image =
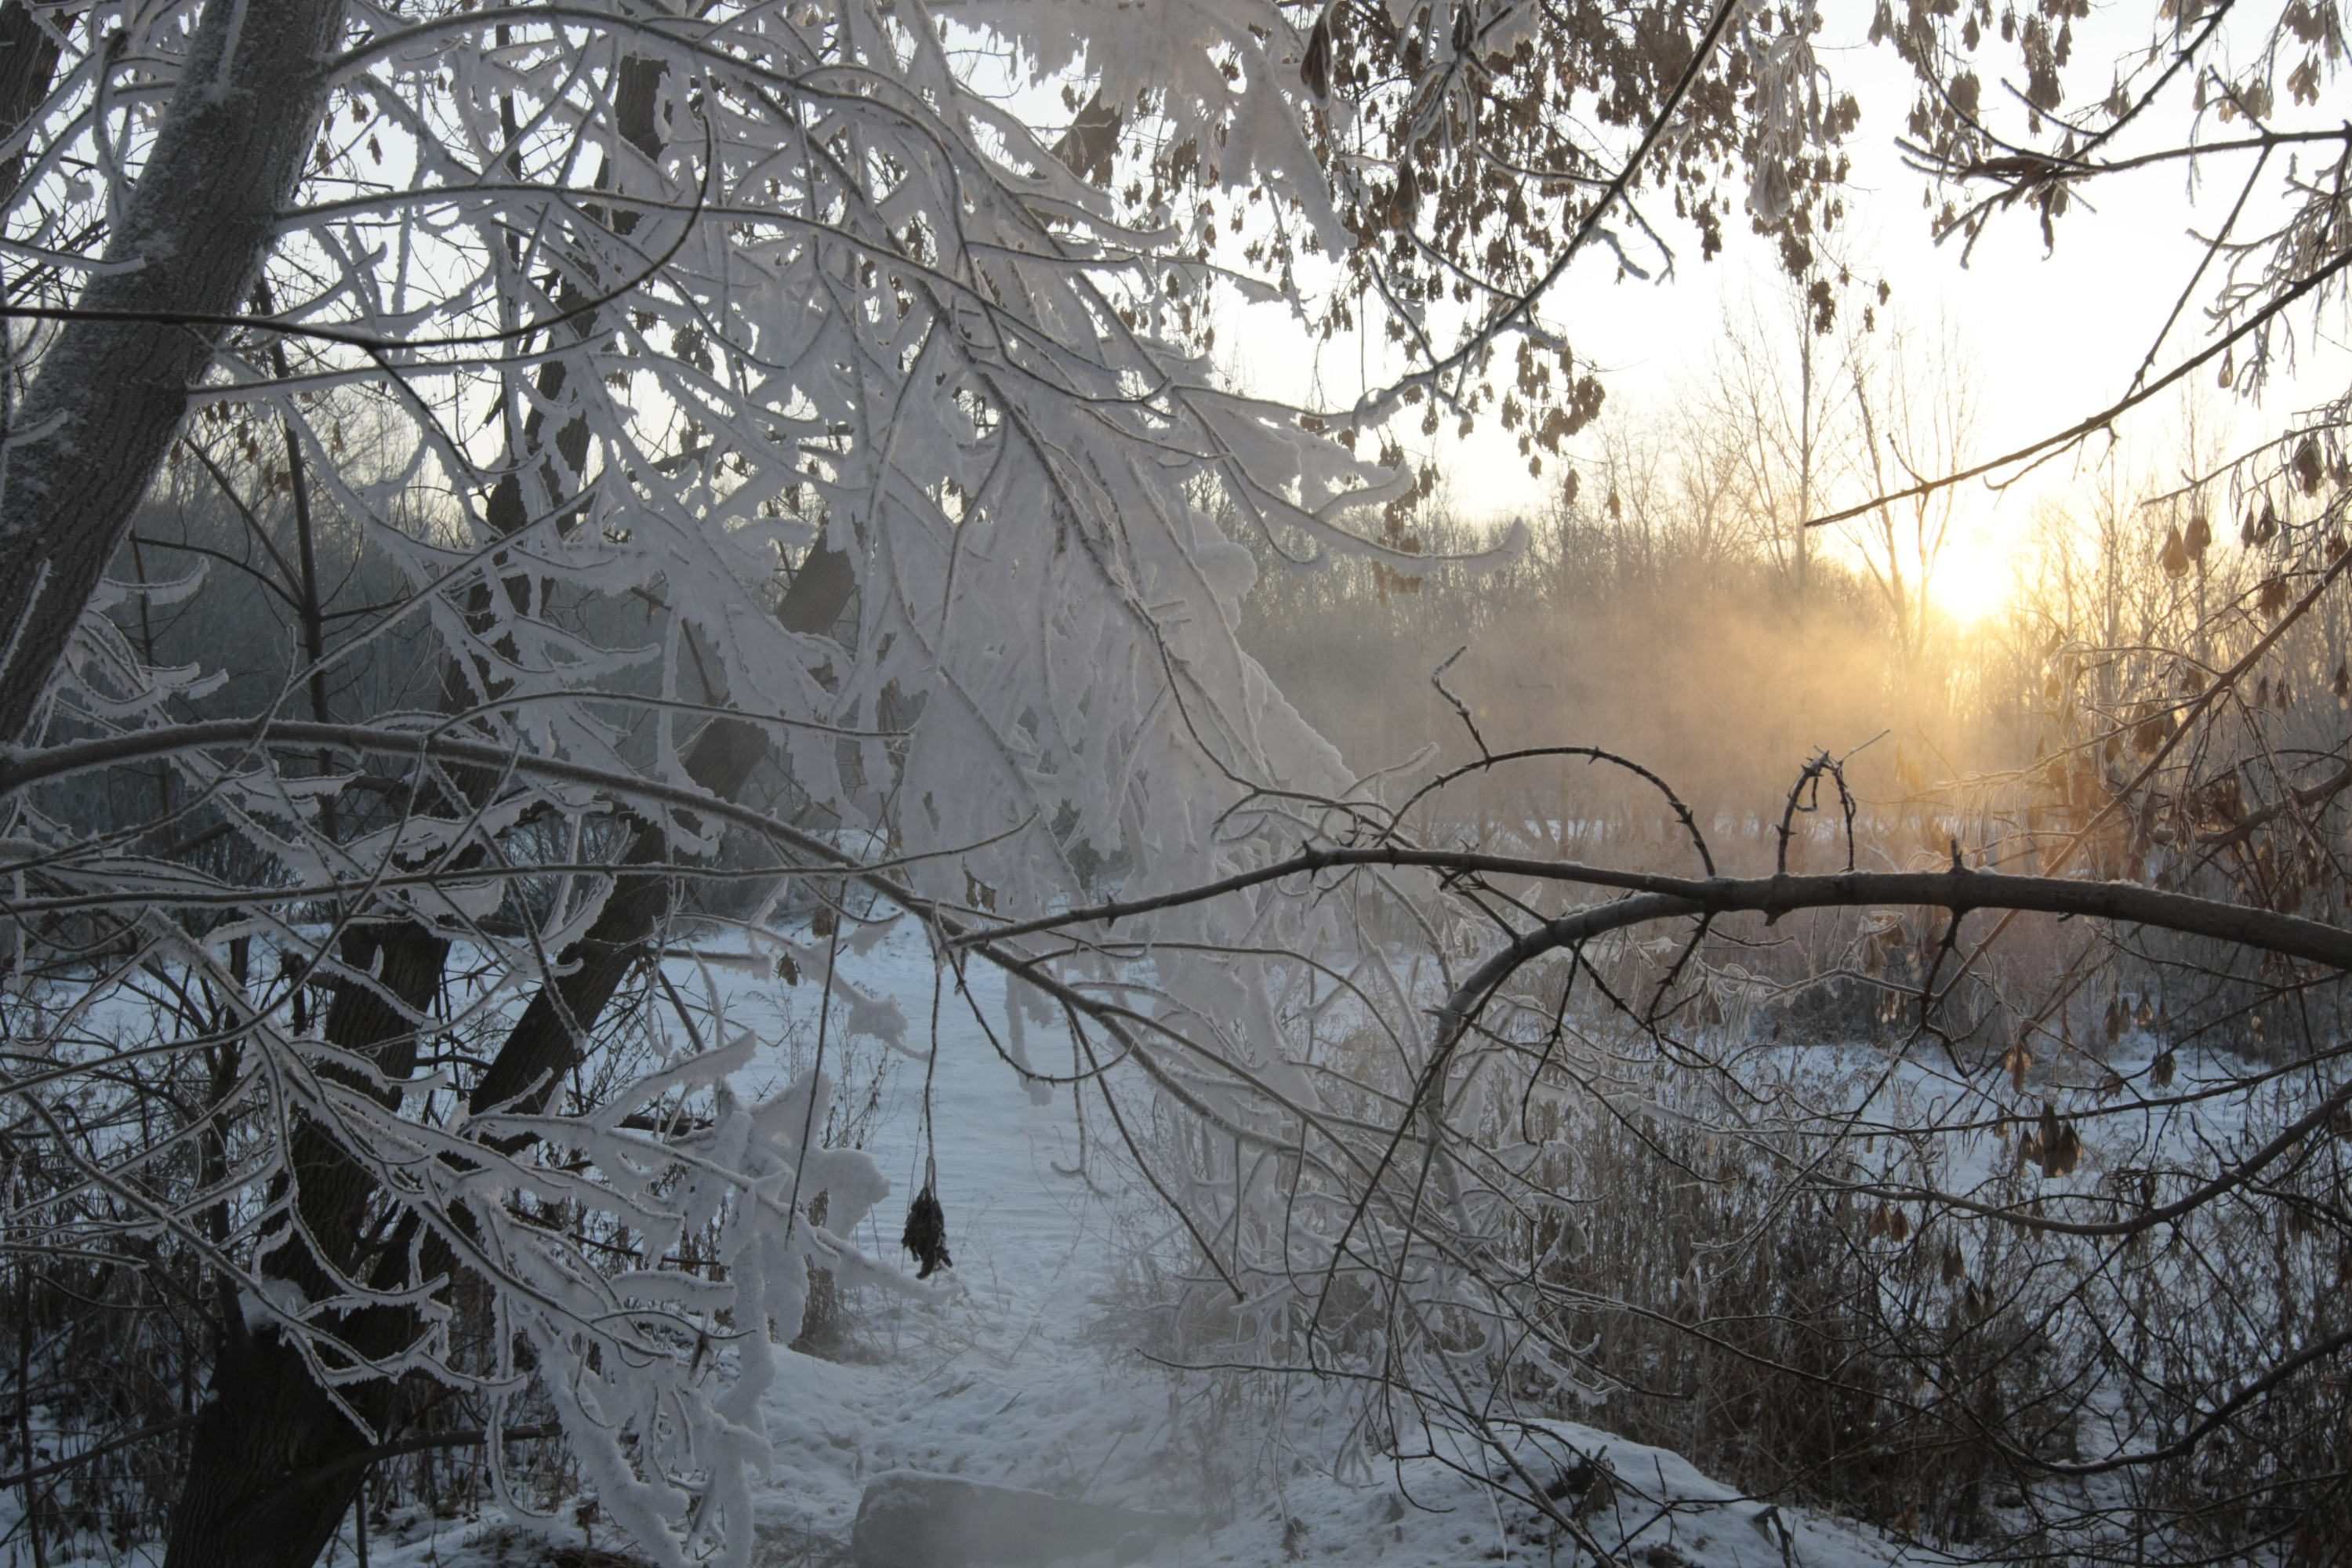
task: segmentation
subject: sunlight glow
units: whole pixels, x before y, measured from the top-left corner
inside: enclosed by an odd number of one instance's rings
[[[2002,538],[1990,531],[1973,531],[1948,545],[1929,585],[1929,595],[1944,615],[1963,625],[1973,625],[1998,613],[2012,601],[2018,588],[2017,564]]]

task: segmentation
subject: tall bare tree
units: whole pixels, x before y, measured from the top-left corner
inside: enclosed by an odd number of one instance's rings
[[[330,54],[342,40],[345,11],[339,0],[247,0],[204,7],[142,175],[125,191],[102,258],[55,341],[46,346],[22,405],[12,411],[5,477],[0,494],[0,618],[10,629],[0,649],[0,734],[20,735],[187,412],[188,396],[247,300],[313,142],[328,85]],[[117,33],[93,53],[91,90],[105,95],[118,68],[141,69]],[[25,40],[8,73],[9,83],[42,81],[42,41]]]

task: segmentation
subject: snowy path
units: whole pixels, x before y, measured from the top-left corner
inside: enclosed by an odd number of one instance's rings
[[[1526,1509],[1499,1508],[1486,1490],[1429,1459],[1348,1486],[1316,1469],[1311,1392],[1285,1420],[1259,1405],[1234,1406],[1231,1385],[1209,1377],[1179,1378],[1129,1353],[1102,1326],[1117,1226],[1151,1223],[1133,1196],[1097,1194],[1075,1177],[1079,1131],[1066,1086],[1037,1103],[951,993],[940,1011],[940,1058],[933,1083],[939,1183],[955,1264],[936,1302],[862,1302],[871,1363],[791,1358],[764,1405],[776,1455],[760,1506],[761,1564],[838,1564],[866,1480],[902,1467],[1044,1490],[1068,1499],[1190,1513],[1213,1526],[1137,1560],[1153,1568],[1272,1568],[1295,1562],[1380,1563],[1400,1568],[1573,1563],[1579,1555]],[[1620,1479],[1611,1501],[1588,1505],[1594,1535],[1647,1568],[1867,1568],[1920,1559],[1870,1532],[1741,1500],[1675,1456],[1563,1423],[1557,1437],[1611,1467]],[[856,1237],[871,1254],[904,1262],[896,1234],[921,1171],[921,1063],[903,1059],[869,1144],[895,1189]],[[476,1568],[546,1560],[498,1521],[414,1521],[402,1540],[375,1542],[371,1563],[394,1568]],[[898,1001],[916,1050],[928,1047],[933,974],[919,932],[902,928],[840,967],[845,978]],[[730,1026],[781,1037],[788,1009],[805,1051],[816,989],[745,984],[730,997]],[[975,969],[971,983],[1000,1040],[1007,1039],[1001,982]],[[1034,1067],[1052,1072],[1061,1036],[1031,1034]],[[784,1079],[781,1048],[742,1087],[753,1093]],[[542,1532],[578,1542],[576,1529]]]

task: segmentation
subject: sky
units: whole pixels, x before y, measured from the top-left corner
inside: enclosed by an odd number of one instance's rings
[[[1863,122],[1845,145],[1854,163],[1844,223],[1830,243],[1858,277],[1888,279],[1895,312],[1915,331],[1952,330],[1974,372],[1979,458],[2007,451],[2105,407],[2122,394],[2204,250],[2195,234],[2218,229],[2252,161],[2243,153],[2207,161],[2193,189],[2185,164],[2165,164],[2105,179],[2058,226],[2055,250],[2045,251],[2036,215],[2018,210],[1996,219],[1964,266],[1958,243],[1936,247],[1921,200],[1926,178],[1903,166],[1894,142],[1914,99],[1909,73],[1890,49],[1839,34],[1867,26],[1866,5],[1831,5],[1817,50],[1836,88],[1860,100]],[[1769,245],[1738,223],[1727,225],[1726,252],[1705,263],[1690,227],[1660,223],[1678,252],[1675,274],[1654,282],[1618,277],[1615,258],[1598,247],[1577,264],[1546,307],[1549,318],[1566,326],[1577,353],[1597,363],[1610,399],[1602,418],[1665,411],[1705,374],[1727,315],[1778,311],[1778,267]],[[2003,493],[1974,485],[1960,508],[1963,532],[1946,573],[1947,608],[1966,616],[1996,606],[2010,570],[2006,553],[2041,500],[2079,480],[2084,464],[2060,460]],[[1341,403],[1353,395],[1360,351],[1350,342],[1318,348],[1283,321],[1279,306],[1237,307],[1231,371],[1255,392]],[[2269,429],[2352,381],[2352,356],[2340,308],[2315,341],[2308,311],[2293,320],[2300,362],[2274,378],[2258,405],[2202,378],[2204,417],[2219,415],[2240,441]],[[1558,478],[1530,479],[1511,438],[1489,423],[1465,443],[1443,437],[1434,449],[1453,501],[1466,516],[1495,521],[1541,511]],[[2151,4],[2101,6],[2079,29],[2072,92],[2094,87],[2101,48],[2112,58],[2145,46]],[[2158,447],[2182,416],[2179,397],[2160,397],[2124,425],[2126,447]],[[2157,363],[2159,371],[2206,346],[2204,320],[2192,310],[2175,329]],[[2248,217],[2276,198],[2285,163],[2275,159]],[[2169,142],[2187,129],[2179,104],[2155,126]]]

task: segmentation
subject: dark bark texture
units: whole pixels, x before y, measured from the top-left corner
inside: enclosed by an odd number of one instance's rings
[[[227,329],[178,317],[229,317],[248,299],[315,133],[323,100],[322,62],[343,27],[342,0],[211,0],[195,29],[185,70],[106,259],[140,265],[93,280],[47,353],[11,429],[18,435],[0,479],[0,742],[23,738],[77,619],[125,534]],[[310,1364],[266,1321],[225,1299],[221,1346],[169,1533],[167,1568],[309,1568],[350,1511],[366,1473],[370,1439],[320,1385]],[[664,823],[641,824],[600,920],[560,959],[564,976],[527,1007],[473,1096],[477,1104],[542,1108],[576,1061],[612,996],[669,914],[676,881]],[[415,1256],[426,1279],[450,1272],[449,1249],[430,1238],[412,1253],[418,1217],[383,1215],[367,1169],[322,1126],[298,1123],[277,1197],[302,1222],[261,1266],[312,1301],[338,1293],[337,1273],[395,1288]],[[353,927],[324,1037],[397,1080],[413,1073],[419,1027],[440,986],[447,942],[425,926],[395,922]],[[548,442],[535,406],[488,505],[493,527],[512,533],[527,523],[526,472],[551,505],[586,457],[587,424],[573,417]],[[689,776],[717,797],[734,798],[768,751],[765,731],[749,721],[708,725],[688,757]],[[848,559],[819,548],[779,610],[787,626],[830,631],[856,586]],[[322,1351],[331,1371],[396,1353],[419,1330],[413,1312],[378,1308],[341,1317]],[[57,52],[16,6],[0,12],[0,113],[46,82]],[[660,62],[625,60],[617,101],[625,138],[651,158],[661,145],[653,122]],[[343,1384],[341,1398],[386,1437],[405,1420],[400,1386],[382,1379]],[[564,366],[542,366],[539,404],[561,395]],[[454,670],[449,699],[464,707],[464,676]]]
[[[315,1562],[352,1506],[362,1470],[308,1474],[363,1452],[368,1440],[322,1390],[301,1356],[266,1324],[248,1329],[238,1301],[223,1300],[224,1331],[209,1401],[200,1412],[167,1550],[167,1568],[276,1564],[302,1568]],[[426,1014],[441,984],[447,942],[417,926],[403,923],[354,928],[344,939],[342,958],[354,971],[373,973],[373,983],[340,985],[326,1024],[328,1037],[373,1059],[385,1078],[412,1076],[418,1036],[413,1020]],[[341,1268],[357,1265],[372,1184],[365,1171],[324,1129],[299,1124],[289,1152],[294,1205],[307,1232]],[[377,1310],[344,1320],[341,1338],[362,1353],[378,1356],[396,1349],[415,1330],[407,1312]],[[333,1288],[319,1258],[299,1239],[290,1239],[264,1260],[264,1274],[290,1281],[313,1300]],[[394,1413],[395,1386],[380,1381],[350,1385],[345,1394],[381,1432]],[[406,1248],[388,1246],[381,1255],[395,1267]]]
[[[13,135],[47,95],[60,50],[54,37],[41,26],[24,0],[18,0],[0,10],[0,137]],[[22,156],[0,160],[0,199],[14,194],[22,174]]]
[[[231,1311],[173,1523],[165,1568],[310,1568],[359,1495],[367,1466],[343,1462],[366,1453],[367,1439],[318,1387],[303,1360],[269,1330],[248,1333]],[[471,1096],[472,1108],[543,1109],[576,1061],[606,1005],[669,913],[676,880],[663,826],[641,825],[604,906],[589,932],[559,955],[561,978],[529,1003]],[[404,1078],[413,1070],[416,1034],[408,1020],[428,1008],[447,944],[418,925],[364,929],[342,955],[353,971],[377,966],[374,984],[344,984],[325,1023],[329,1040],[372,1057],[386,1078]],[[323,1136],[304,1131],[291,1152],[307,1229],[345,1270],[356,1266],[372,1185],[362,1168]],[[737,796],[768,751],[764,731],[751,722],[721,719],[707,726],[687,755],[688,776],[723,800]],[[845,609],[856,583],[848,559],[821,547],[803,568],[778,612],[791,630],[829,632]],[[340,1335],[356,1352],[374,1358],[394,1353],[417,1330],[409,1314],[373,1310],[343,1321]],[[396,1388],[376,1383],[346,1386],[345,1394],[384,1434],[398,1415]],[[269,1266],[316,1300],[328,1289],[317,1260],[290,1245]],[[426,1275],[446,1271],[446,1249],[426,1247]],[[405,1258],[405,1245],[382,1250],[388,1263]]]
[[[199,23],[150,162],[132,192],[105,260],[132,268],[95,278],[77,305],[91,312],[221,317],[236,313],[247,300],[316,132],[324,93],[322,63],[343,26],[342,0],[210,0]],[[61,329],[13,422],[0,515],[0,742],[20,738],[79,616],[180,426],[189,396],[226,333],[220,325],[79,318]]]

